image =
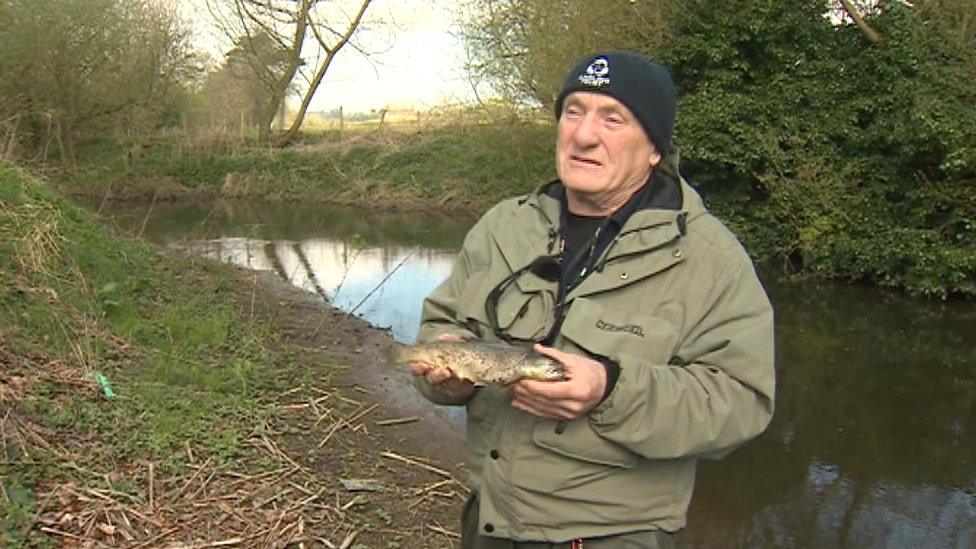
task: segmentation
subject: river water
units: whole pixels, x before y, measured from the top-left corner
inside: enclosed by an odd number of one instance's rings
[[[973,303],[919,300],[870,288],[829,283],[783,282],[767,271],[763,278],[776,312],[778,387],[776,415],[767,433],[720,461],[702,463],[682,546],[881,547],[976,547],[976,307]],[[109,206],[103,211],[124,231],[254,269],[267,270],[378,326],[388,327],[397,340],[411,342],[418,323],[421,299],[449,274],[452,258],[474,218],[410,214],[381,214],[335,207],[228,202],[199,205],[169,204]]]

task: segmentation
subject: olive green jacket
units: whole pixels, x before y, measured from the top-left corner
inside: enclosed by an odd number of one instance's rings
[[[468,464],[474,488],[480,492],[480,531],[486,535],[522,540],[555,542],[645,530],[677,531],[683,527],[693,488],[697,458],[721,456],[765,430],[774,411],[773,312],[750,259],[735,237],[706,210],[696,192],[682,181],[682,210],[637,209],[605,252],[602,263],[566,296],[571,303],[553,346],[566,351],[612,359],[620,364],[619,380],[609,397],[586,416],[571,422],[560,434],[554,422],[510,407],[511,393],[500,387],[479,388],[466,402],[450,400],[417,377],[416,385],[432,402],[467,405]],[[485,315],[485,297],[504,277],[542,255],[556,252],[560,203],[539,190],[527,196],[503,201],[483,216],[467,235],[450,276],[424,302],[419,341],[431,340],[443,332],[468,338],[495,339]],[[497,322],[515,337],[538,338],[547,333],[554,316],[556,284],[527,273],[500,296]]]

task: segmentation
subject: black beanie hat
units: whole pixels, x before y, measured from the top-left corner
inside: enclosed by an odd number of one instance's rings
[[[600,93],[613,97],[626,106],[639,121],[648,137],[662,157],[668,156],[675,119],[677,93],[669,71],[662,65],[637,52],[617,50],[599,53],[583,58],[570,71],[556,99],[555,112],[557,121],[561,114],[563,102],[570,93],[581,91]]]

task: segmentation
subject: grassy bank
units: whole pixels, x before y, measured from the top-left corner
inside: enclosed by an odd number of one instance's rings
[[[80,210],[64,202],[10,166],[0,167],[0,293],[0,360],[4,362],[0,410],[4,423],[4,502],[2,539],[7,543],[25,541],[38,505],[33,488],[78,481],[77,489],[130,493],[146,466],[138,461],[147,460],[161,477],[184,472],[188,450],[224,463],[240,458],[243,441],[270,418],[261,396],[279,386],[276,360],[268,353],[268,326],[239,317],[218,266],[203,263],[183,264],[159,258],[146,246],[110,236]],[[99,479],[78,472],[115,471]]]
[[[371,547],[426,542],[411,526],[384,530],[394,516],[408,516],[406,493],[417,489],[408,482],[431,483],[431,479],[402,475],[372,499],[351,500],[338,483],[341,476],[381,478],[379,451],[391,449],[363,436],[365,415],[376,409],[338,391],[330,381],[341,366],[324,351],[322,339],[307,338],[297,345],[286,342],[276,315],[287,298],[267,294],[256,282],[224,265],[160,254],[141,243],[111,235],[92,217],[9,165],[0,165],[0,481],[0,546],[41,546],[66,544],[153,545],[207,541],[256,546],[291,540],[333,539],[333,545],[358,537]],[[295,316],[316,333],[356,345],[356,333],[337,332],[317,303]],[[312,324],[308,315],[325,316]],[[419,507],[429,513],[436,506]]]
[[[399,208],[428,207],[467,210],[484,208],[499,198],[526,191],[553,175],[552,157],[553,141],[552,126],[515,120],[510,124],[429,127],[419,131],[412,126],[355,129],[344,132],[330,131],[312,135],[307,143],[286,149],[273,151],[253,146],[200,142],[189,144],[179,137],[162,137],[137,147],[117,142],[94,142],[82,150],[83,165],[79,170],[59,174],[55,179],[66,193],[113,198],[191,198],[198,196],[246,197],[279,200],[323,201]]]

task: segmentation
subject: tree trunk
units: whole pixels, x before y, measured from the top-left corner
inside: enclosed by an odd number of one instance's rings
[[[63,165],[71,168],[75,167],[74,147],[73,134],[73,127],[69,124],[66,129],[65,126],[59,119],[56,124],[56,136]]]
[[[283,104],[288,89],[296,73],[301,62],[301,53],[309,23],[308,14],[315,0],[300,0],[299,8],[294,20],[295,28],[291,43],[291,48],[286,68],[274,85],[271,96],[262,108],[259,123],[259,138],[262,143],[270,142],[271,128],[279,109]],[[244,10],[248,9],[242,4],[248,0],[238,0],[238,6]]]
[[[278,139],[277,144],[282,146],[292,142],[297,136],[313,96],[325,75],[335,56],[348,42],[352,35],[358,27],[366,10],[372,0],[362,0],[357,14],[338,42],[331,48],[327,46],[315,27],[312,26],[313,33],[327,54],[325,59],[318,69],[313,79],[304,95],[300,106],[288,130]]]

